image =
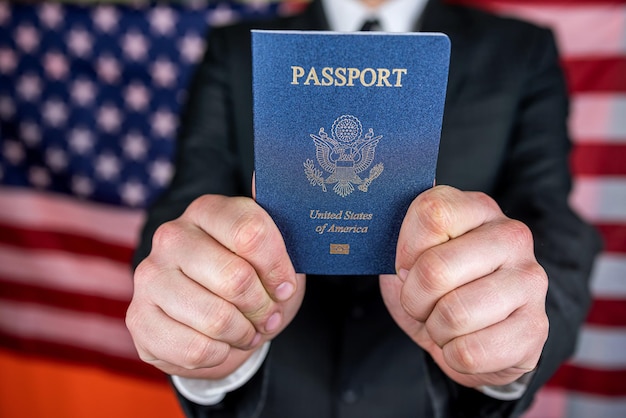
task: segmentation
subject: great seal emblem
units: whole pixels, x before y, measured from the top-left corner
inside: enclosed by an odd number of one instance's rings
[[[361,122],[357,117],[350,115],[342,115],[335,120],[331,129],[331,136],[329,136],[322,126],[317,135],[309,134],[315,144],[317,161],[322,168],[329,176],[324,178],[321,170],[316,167],[312,159],[307,159],[304,164],[304,171],[309,181],[312,186],[321,186],[323,191],[327,191],[326,184],[334,184],[333,191],[344,198],[352,193],[356,184],[361,192],[367,192],[370,185],[383,171],[384,167],[382,163],[376,164],[369,172],[368,178],[362,179],[358,174],[368,169],[374,160],[376,147],[383,135],[375,136],[372,128],[362,137],[363,131]]]

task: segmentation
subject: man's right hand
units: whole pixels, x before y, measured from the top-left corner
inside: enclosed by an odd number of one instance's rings
[[[151,254],[135,269],[134,292],[125,320],[141,359],[169,374],[192,378],[220,379],[234,372],[264,342],[272,339],[290,323],[301,305],[305,288],[305,276],[296,274],[286,250],[282,236],[270,216],[250,198],[206,195],[195,200],[181,217],[159,227],[154,236]]]

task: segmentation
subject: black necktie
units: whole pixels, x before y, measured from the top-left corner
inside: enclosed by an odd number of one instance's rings
[[[364,22],[364,23],[360,30],[361,31],[378,31],[382,30],[382,28],[378,19],[369,19]]]

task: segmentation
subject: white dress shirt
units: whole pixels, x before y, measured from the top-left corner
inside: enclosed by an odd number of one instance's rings
[[[412,31],[428,0],[388,0],[376,8],[367,7],[359,0],[322,0],[330,30],[341,32],[351,32],[358,31],[362,26],[364,22],[370,19],[377,19],[383,31],[388,32],[408,32]],[[242,386],[251,379],[261,366],[269,350],[270,343],[268,341],[232,374],[222,380],[212,380],[190,379],[177,376],[171,376],[174,385],[185,398],[200,405],[213,405],[219,403],[227,393]],[[526,390],[528,380],[531,375],[527,374],[517,381],[505,386],[484,386],[479,389],[487,395],[500,400],[510,400],[519,399]]]

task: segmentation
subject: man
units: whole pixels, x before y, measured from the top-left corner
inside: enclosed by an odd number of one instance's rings
[[[190,88],[190,98],[182,118],[176,174],[171,186],[151,210],[138,253],[134,295],[126,319],[141,358],[171,375],[188,416],[331,417],[513,416],[521,413],[562,361],[570,355],[589,302],[587,278],[599,242],[594,232],[574,215],[566,203],[571,181],[567,167],[566,92],[551,34],[547,30],[433,0],[425,4],[412,0],[315,1],[301,16],[212,31],[206,55]],[[452,40],[452,55],[437,178],[440,185],[416,197],[404,218],[397,246],[396,275],[376,277],[325,277],[296,275],[276,225],[251,198],[253,170],[250,28],[355,30],[370,15],[377,15],[384,30],[444,31]]]

